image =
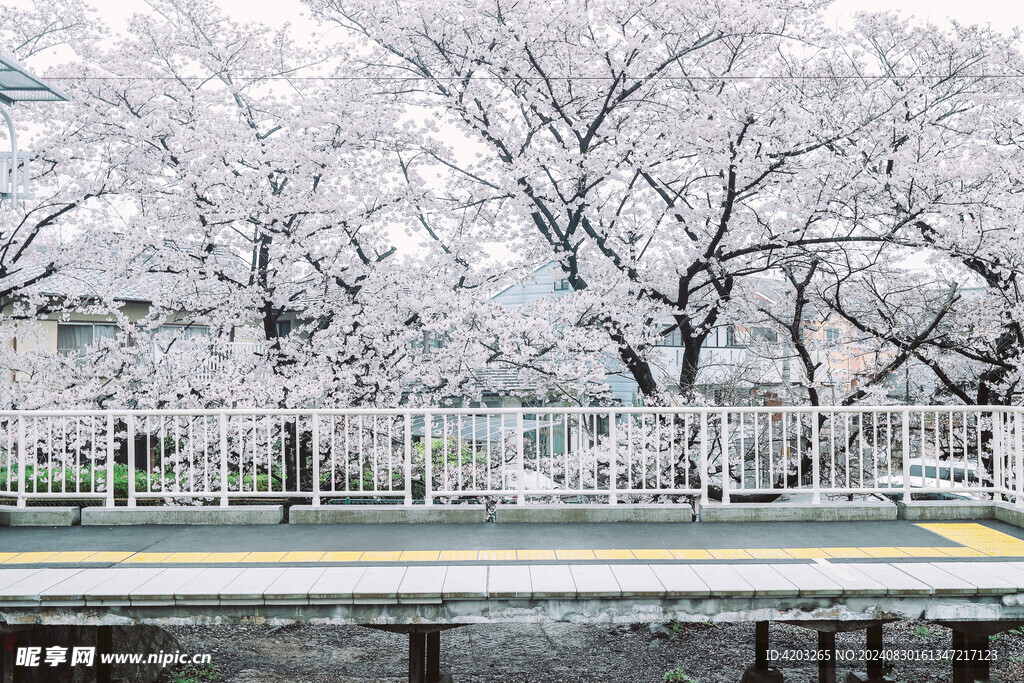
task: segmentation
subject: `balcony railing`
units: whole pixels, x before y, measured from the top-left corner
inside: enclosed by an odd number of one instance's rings
[[[0,152],[0,199],[30,198],[30,168],[31,154],[27,152],[18,152],[16,156],[8,151]]]
[[[429,505],[484,498],[521,504],[554,500],[616,503],[762,500],[782,495],[812,503],[877,495],[908,500],[915,494],[1022,501],[1022,409],[1004,407],[886,406],[846,408],[459,408],[373,410],[23,411],[0,413],[0,498],[16,499],[20,506],[32,499],[102,499],[108,507],[122,497],[130,507],[143,500],[228,505],[232,499],[285,498],[310,500],[313,505],[355,499]]]

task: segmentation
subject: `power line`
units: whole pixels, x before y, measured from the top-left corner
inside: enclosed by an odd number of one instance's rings
[[[1024,79],[1024,74],[960,74],[956,75],[874,75],[870,76],[848,75],[733,75],[711,76],[646,76],[622,79],[631,81],[642,80],[675,81],[733,81],[756,80],[811,81],[867,81],[892,80],[913,81],[994,80],[1015,80]],[[262,81],[353,81],[398,82],[429,81],[454,82],[464,81],[466,77],[387,76],[248,76],[234,72],[230,76]],[[218,73],[205,76],[162,76],[158,77],[138,76],[44,76],[48,80],[83,81],[145,81],[150,82],[173,81],[205,81],[216,78]],[[530,76],[508,77],[486,76],[473,76],[471,80],[480,81],[612,81],[619,77],[607,76],[556,76],[550,77]]]

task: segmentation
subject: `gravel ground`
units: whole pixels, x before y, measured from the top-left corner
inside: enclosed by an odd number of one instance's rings
[[[562,681],[663,681],[668,671],[680,670],[695,683],[736,683],[753,660],[754,624],[699,624],[660,627],[562,624],[471,625],[442,633],[441,667],[458,683],[473,681],[529,682]],[[165,680],[180,683],[199,681],[228,681],[236,683],[330,682],[347,681],[404,681],[407,670],[407,636],[357,627],[304,625],[291,627],[177,627],[168,629],[190,653],[210,653],[218,674],[210,677],[179,669]],[[885,647],[912,651],[941,650],[950,647],[950,631],[928,623],[892,623],[885,627]],[[1005,683],[1024,681],[1024,630],[993,637],[992,646],[999,654],[993,668],[993,680]],[[898,662],[888,675],[891,680],[920,683],[952,680],[950,664],[942,662]],[[814,649],[817,641],[814,632],[781,624],[771,625],[771,644],[776,651]],[[816,682],[817,664],[786,662],[778,664],[788,682]],[[837,648],[861,649],[864,645],[864,631],[837,635]],[[838,680],[843,681],[849,672],[865,673],[861,666],[840,665]]]

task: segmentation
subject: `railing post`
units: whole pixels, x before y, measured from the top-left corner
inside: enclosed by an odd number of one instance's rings
[[[433,489],[432,482],[433,476],[432,453],[432,419],[433,417],[431,413],[425,413],[424,418],[425,445],[424,454],[425,505],[433,505]]]
[[[412,489],[411,485],[412,475],[412,443],[411,420],[411,414],[406,412],[404,418],[404,505],[412,505]]]
[[[707,431],[708,423],[706,411],[702,411],[700,415],[700,467],[701,489],[701,496],[700,501],[701,505],[707,505],[709,501],[708,490],[709,469],[707,442]]]
[[[608,415],[609,423],[609,439],[611,443],[611,448],[609,452],[609,504],[613,505],[617,504],[617,431],[616,416],[613,409]]]
[[[105,503],[106,507],[115,507],[114,486],[114,417],[112,413],[108,413],[106,425],[106,461],[105,465],[107,480],[107,486]],[[133,474],[129,465],[128,471],[129,477]]]
[[[1024,457],[1022,457],[1022,452],[1024,444],[1022,437],[1021,411],[1018,407],[1014,412],[1015,420],[1015,504],[1018,507],[1024,507],[1024,478]]]
[[[137,457],[135,442],[135,414],[129,413],[127,417],[128,441],[128,461],[127,466],[128,488],[128,494],[127,507],[136,507],[136,478],[138,469],[137,462]],[[146,472],[147,482],[150,475],[150,473],[147,466]],[[108,476],[113,476],[113,468],[111,467]],[[148,453],[146,459],[148,465]]]
[[[819,505],[821,501],[820,482],[820,475],[819,416],[816,410],[810,413],[811,417],[812,445],[812,504]]]
[[[16,503],[17,507],[26,507],[27,502],[26,491],[26,471],[28,463],[28,452],[25,425],[23,416],[17,418],[19,460],[18,467],[18,497]]]
[[[312,506],[319,507],[321,503],[320,488],[320,442],[319,419],[319,414],[312,412],[312,451],[313,489]]]
[[[722,469],[722,504],[730,504],[730,499],[729,486],[730,466],[729,453],[730,455],[728,425],[728,410],[723,410],[720,417],[721,423],[721,447]]]
[[[1003,498],[1000,492],[1005,485],[1005,480],[1003,470],[1005,454],[1005,426],[1002,412],[992,410],[992,417],[994,436],[994,456],[993,479],[993,490],[992,497],[993,501],[999,501]]]
[[[902,414],[902,467],[903,493],[903,500],[908,503],[911,501],[910,484],[910,467],[909,463],[910,449],[910,413],[908,409],[903,409]]]
[[[525,503],[525,496],[524,492],[525,486],[524,438],[524,417],[522,411],[517,413],[517,495],[516,500],[517,504],[521,505]]]
[[[227,414],[222,411],[219,415],[220,439],[220,507],[228,507],[228,458],[227,435]],[[284,440],[282,437],[282,448],[284,448]]]

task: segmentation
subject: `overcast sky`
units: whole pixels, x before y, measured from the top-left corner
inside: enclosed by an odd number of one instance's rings
[[[1024,3],[1007,0],[905,0],[898,2],[883,0],[838,0],[828,13],[833,19],[840,20],[858,10],[878,11],[895,9],[937,21],[952,18],[962,23],[989,23],[998,28],[1008,30],[1015,26],[1024,26]],[[232,15],[241,20],[256,20],[275,26],[291,21],[297,28],[310,26],[309,12],[300,0],[221,0],[221,5]],[[134,11],[143,6],[142,0],[91,0],[105,20],[115,27],[124,22]],[[12,0],[0,0],[6,3]]]

